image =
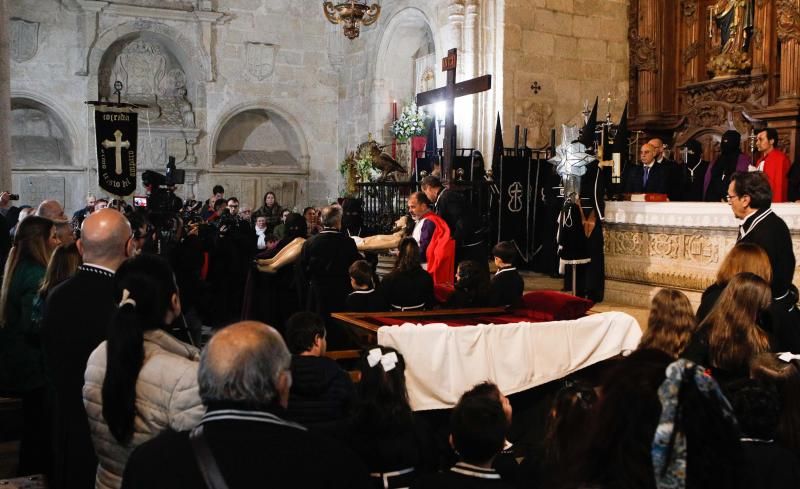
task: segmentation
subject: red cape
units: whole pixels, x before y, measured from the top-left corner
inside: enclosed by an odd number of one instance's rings
[[[450,231],[446,222],[439,216],[432,212],[423,216],[435,224],[435,229],[426,252],[427,264],[427,271],[432,277],[435,285],[444,284],[454,284],[455,262],[455,242],[451,237]]]
[[[765,161],[763,171],[772,188],[773,196],[772,202],[786,202],[788,199],[788,173],[790,165],[789,159],[783,152],[777,149],[774,149],[761,159]]]

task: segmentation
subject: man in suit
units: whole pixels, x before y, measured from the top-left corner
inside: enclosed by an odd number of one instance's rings
[[[305,289],[306,309],[321,315],[328,323],[329,342],[334,349],[346,346],[346,336],[340,324],[329,321],[329,313],[337,311],[343,311],[346,307],[346,299],[351,290],[349,272],[350,265],[361,257],[357,250],[355,241],[341,232],[342,220],[342,207],[334,205],[323,208],[320,219],[324,229],[317,234],[308,239],[303,245],[297,266],[298,282]]]
[[[790,232],[785,222],[772,211],[771,204],[773,195],[769,180],[763,172],[737,172],[732,175],[727,194],[727,200],[735,216],[743,221],[736,242],[747,242],[756,244],[764,249],[769,258],[772,269],[772,292],[773,300],[769,310],[769,320],[759,321],[761,326],[770,333],[776,351],[794,351],[800,343],[800,333],[798,326],[800,315],[796,307],[797,301],[797,289],[791,286],[796,262]]]
[[[773,193],[767,177],[761,172],[738,172],[733,174],[728,189],[727,200],[736,218],[742,220],[737,241],[754,243],[762,247],[769,257],[772,268],[772,293],[775,301],[784,300],[791,295],[789,292],[796,263],[789,229],[785,222],[772,211],[771,206]]]
[[[463,194],[457,191],[444,188],[438,177],[432,176],[427,176],[420,181],[420,188],[433,204],[435,213],[441,217],[447,224],[456,243],[456,265],[464,260],[473,260],[483,265],[488,269],[486,241],[483,236],[478,233],[478,216]]]
[[[665,194],[669,193],[670,171],[666,164],[656,164],[656,150],[651,144],[647,143],[641,146],[640,155],[642,165],[628,165],[623,176],[623,193],[661,193]]]
[[[191,433],[166,431],[138,447],[132,454],[125,468],[122,489],[198,488],[209,487],[208,478],[218,477],[217,487],[241,488],[245,487],[350,488],[369,488],[370,482],[365,466],[350,450],[332,439],[320,436],[285,418],[292,381],[290,370],[291,356],[279,333],[263,323],[241,322],[224,328],[213,337],[201,355],[198,377],[200,397],[208,410],[197,427]]]
[[[116,209],[104,209],[93,213],[84,220],[77,245],[84,261],[74,276],[55,288],[48,296],[43,315],[41,336],[47,376],[54,389],[54,480],[50,482],[50,488],[87,489],[94,486],[97,464],[82,396],[84,373],[89,355],[106,337],[107,327],[116,309],[116,298],[113,279],[116,269],[133,252],[132,233],[127,219]]]

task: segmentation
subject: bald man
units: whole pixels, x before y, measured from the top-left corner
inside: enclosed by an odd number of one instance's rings
[[[682,191],[683,183],[681,180],[682,174],[682,162],[667,158],[665,153],[663,140],[660,138],[653,138],[647,142],[654,148],[655,156],[655,164],[662,167],[667,170],[667,192],[670,200],[680,200]]]
[[[201,355],[198,379],[200,396],[208,410],[193,433],[164,432],[139,447],[129,458],[123,477],[123,489],[154,489],[182,487],[197,488],[206,486],[193,451],[190,436],[208,448],[227,487],[365,488],[370,486],[365,466],[352,452],[332,439],[319,437],[302,426],[283,419],[292,380],[289,370],[291,356],[281,336],[275,329],[259,322],[240,322],[222,329],[213,337]],[[208,471],[209,463],[204,461],[203,465]]]
[[[622,177],[623,193],[660,193],[667,194],[669,183],[669,169],[663,164],[656,164],[656,150],[651,144],[647,143],[640,148],[640,165],[636,165],[630,164],[626,167]]]
[[[56,488],[93,487],[97,464],[82,399],[83,375],[89,355],[106,337],[106,330],[116,309],[114,274],[118,267],[132,252],[132,233],[127,219],[115,209],[105,209],[92,214],[84,220],[77,245],[84,261],[75,275],[57,287],[49,294],[45,307],[41,333],[47,374],[55,390],[55,410],[53,479],[49,487]]]
[[[57,235],[63,245],[74,243],[74,236],[72,227],[70,221],[64,212],[62,205],[57,200],[44,200],[37,208],[35,215],[48,218],[55,223]]]

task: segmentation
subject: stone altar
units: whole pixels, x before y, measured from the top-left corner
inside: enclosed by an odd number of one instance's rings
[[[714,281],[718,266],[735,243],[740,221],[735,219],[728,205],[723,203],[677,202],[651,203],[629,202],[607,202],[604,229],[606,286],[605,299],[610,302],[628,304],[638,307],[648,307],[652,296],[662,287],[678,288],[686,292],[695,307],[699,304],[701,292]],[[800,257],[800,205],[789,203],[773,204],[774,212],[785,220],[791,231],[795,255]],[[794,271],[794,283],[800,283],[800,266]]]

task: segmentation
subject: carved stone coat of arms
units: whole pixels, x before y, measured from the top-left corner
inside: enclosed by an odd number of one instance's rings
[[[36,54],[38,50],[38,37],[39,23],[28,21],[18,18],[12,18],[10,21],[10,30],[11,58],[17,62],[24,62],[33,58]]]
[[[274,69],[278,46],[274,44],[257,42],[248,42],[246,45],[246,68],[248,73],[255,78],[260,81],[265,79],[272,75]]]

